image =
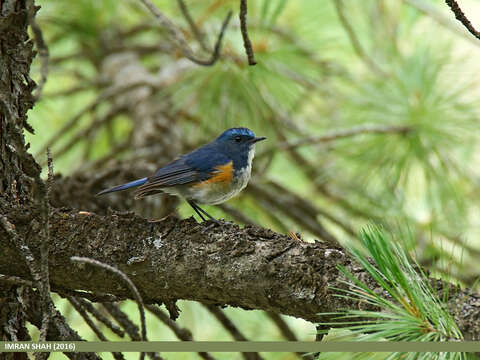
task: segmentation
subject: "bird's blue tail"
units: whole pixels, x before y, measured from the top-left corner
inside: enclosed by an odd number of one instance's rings
[[[98,196],[109,193],[113,192],[120,191],[135,187],[142,185],[146,183],[148,179],[149,178],[145,177],[128,183],[112,187],[112,188],[107,189],[103,190],[96,194],[96,196]]]

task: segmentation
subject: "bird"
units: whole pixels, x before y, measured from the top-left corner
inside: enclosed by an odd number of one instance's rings
[[[228,128],[214,140],[192,151],[177,158],[155,172],[152,176],[146,177],[100,191],[97,196],[133,188],[137,188],[135,192],[135,199],[140,199],[144,197],[163,192],[172,195],[178,196],[186,200],[202,220],[206,221],[205,216],[214,222],[219,223],[216,219],[201,208],[198,204],[216,205],[225,202],[242,191],[247,185],[251,176],[252,162],[255,152],[255,144],[266,139],[264,136],[256,137],[253,131],[244,127]]]

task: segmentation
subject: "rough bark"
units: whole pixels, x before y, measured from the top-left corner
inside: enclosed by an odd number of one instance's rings
[[[34,181],[31,177],[39,174],[38,167],[26,150],[22,129],[26,124],[26,111],[33,106],[33,98],[31,92],[35,84],[29,76],[30,64],[33,56],[32,43],[27,41],[28,12],[25,2],[8,0],[0,3],[0,172],[1,176],[0,189],[0,215],[5,215],[10,204],[27,204],[31,202]],[[18,295],[15,289],[8,286],[0,286],[0,325],[0,336],[1,340],[29,340],[25,326],[25,317],[18,300]]]
[[[26,112],[33,106],[34,100],[32,93],[36,83],[29,76],[31,62],[34,55],[33,44],[29,38],[27,30],[30,18],[35,15],[37,9],[32,1],[14,0],[0,1],[0,181],[0,218],[4,224],[13,216],[18,219],[23,217],[23,213],[40,212],[45,211],[42,195],[45,195],[45,185],[40,178],[40,168],[28,151],[28,145],[24,142],[23,129],[34,132],[27,122]],[[2,282],[0,286],[0,339],[4,341],[31,340],[25,324],[27,320],[41,328],[43,319],[41,296],[35,291]],[[47,340],[82,340],[59,313],[55,312],[54,316],[49,317]],[[95,354],[79,353],[67,353],[69,357],[75,359],[99,359]],[[25,253],[17,253],[15,258],[1,260],[3,264],[25,261]],[[7,358],[20,359],[27,358],[25,353],[11,353]],[[15,248],[16,244],[4,231],[1,236],[8,241],[8,246]],[[38,236],[45,235],[43,231]],[[41,259],[37,252],[37,259]]]
[[[317,313],[336,311],[347,308],[356,308],[362,304],[333,296],[335,292],[329,287],[345,287],[339,280],[343,278],[336,266],[341,264],[368,283],[372,288],[376,286],[360,267],[340,248],[332,248],[320,242],[304,243],[263,228],[248,226],[243,229],[231,223],[216,227],[198,223],[192,219],[179,220],[172,217],[158,222],[150,222],[131,213],[121,213],[102,216],[70,209],[55,209],[50,220],[52,239],[49,262],[52,287],[79,289],[112,294],[122,298],[132,298],[130,292],[114,274],[85,265],[74,265],[70,260],[70,256],[86,256],[114,265],[126,273],[141,291],[146,302],[161,302],[182,299],[196,300],[208,304],[224,304],[250,309],[258,309],[300,317],[310,321],[319,321]],[[449,305],[467,339],[479,339],[480,329],[480,296],[458,289],[451,292]],[[23,262],[12,263],[10,259],[18,259],[20,255],[17,250],[10,247],[5,235],[0,233],[0,272],[29,278],[28,270]],[[32,252],[39,253],[28,221],[16,223],[17,231],[30,237]]]

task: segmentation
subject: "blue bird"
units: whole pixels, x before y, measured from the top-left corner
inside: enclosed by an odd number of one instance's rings
[[[232,128],[225,131],[213,141],[196,149],[191,152],[181,156],[155,172],[152,176],[143,178],[107,189],[100,192],[96,196],[137,187],[135,194],[135,199],[163,192],[184,198],[200,217],[205,222],[204,215],[216,222],[218,221],[204,210],[200,208],[198,204],[219,204],[224,202],[236,195],[247,186],[251,173],[252,162],[254,155],[256,142],[266,139],[266,137],[257,137],[249,128]]]

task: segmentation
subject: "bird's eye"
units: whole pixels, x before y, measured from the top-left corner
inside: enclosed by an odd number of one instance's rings
[[[240,136],[236,136],[234,139],[234,141],[238,143],[241,142],[241,137]]]

